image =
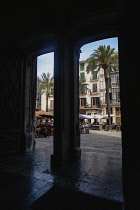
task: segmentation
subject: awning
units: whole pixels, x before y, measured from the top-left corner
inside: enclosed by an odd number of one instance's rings
[[[43,110],[38,110],[40,111],[36,111],[35,116],[39,116],[37,115],[42,116],[47,116],[50,117],[48,116],[53,117],[54,115],[54,114],[47,112]]]

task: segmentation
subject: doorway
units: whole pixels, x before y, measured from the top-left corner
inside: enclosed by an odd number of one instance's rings
[[[51,52],[37,57],[37,80],[36,101],[35,122],[35,131],[36,147],[35,145],[36,150],[41,151],[41,149],[45,148],[45,153],[42,154],[46,155],[47,152],[47,159],[48,157],[49,159],[52,154],[53,150],[53,146],[54,126],[54,52]]]
[[[79,119],[80,132],[81,140],[81,161],[84,163],[83,166],[87,172],[82,178],[81,181],[91,184],[90,187],[85,188],[85,191],[94,195],[101,196],[105,197],[109,199],[114,199],[119,201],[123,201],[122,176],[122,149],[121,126],[121,114],[119,78],[119,60],[118,65],[112,63],[113,68],[108,75],[109,101],[111,123],[111,127],[109,127],[107,99],[105,77],[103,69],[99,66],[100,62],[96,63],[97,53],[105,48],[107,53],[110,45],[110,53],[112,50],[112,57],[118,55],[118,37],[113,37],[115,38],[111,38],[89,43],[85,45],[80,48],[79,71],[79,110],[80,118],[83,114],[83,119]],[[116,69],[114,69],[114,65],[116,65]],[[91,62],[91,58],[94,60]],[[97,65],[95,68],[95,64]],[[84,103],[82,104],[82,100]]]

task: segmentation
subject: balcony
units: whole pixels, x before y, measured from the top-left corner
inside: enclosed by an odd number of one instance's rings
[[[115,104],[119,105],[120,103],[120,99],[112,99],[110,100],[110,104],[114,105],[112,104],[117,105]],[[107,104],[106,100],[102,100],[104,101],[100,101],[100,104],[104,106],[105,105]]]
[[[112,83],[111,86],[113,88],[119,88],[119,82],[115,82],[117,83]]]
[[[90,77],[90,82],[94,82],[99,80],[98,76],[97,78]]]
[[[99,103],[98,105],[92,105],[91,108],[99,108],[100,107]]]
[[[120,99],[113,99],[109,102],[112,104],[120,104]]]
[[[100,105],[99,104],[95,105],[88,104],[86,105],[78,107],[81,109],[92,108],[93,109],[100,108]]]
[[[86,92],[79,92],[79,93],[80,96],[84,96],[88,93]]]
[[[98,95],[99,93],[98,89],[97,92],[91,92],[90,95]]]

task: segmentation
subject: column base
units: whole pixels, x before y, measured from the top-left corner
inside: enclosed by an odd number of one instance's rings
[[[61,167],[61,160],[59,160],[59,158],[56,158],[53,153],[51,156],[51,167],[52,169],[55,168]]]
[[[79,147],[74,150],[73,160],[76,161],[80,159],[81,157],[81,148]]]
[[[56,168],[61,167],[67,163],[65,162],[69,163],[68,162],[80,160],[81,156],[81,148],[80,147],[76,148],[73,152],[73,156],[72,154],[68,160],[61,160],[53,154],[51,156],[51,168]]]

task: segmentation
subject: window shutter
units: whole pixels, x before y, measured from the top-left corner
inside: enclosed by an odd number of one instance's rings
[[[93,80],[97,79],[97,71],[92,71],[92,78]]]
[[[97,84],[93,84],[93,92],[97,92]]]
[[[80,77],[84,79],[85,79],[85,73],[83,72],[84,73],[80,73]]]
[[[86,98],[84,98],[84,106],[86,106]]]
[[[80,71],[84,71],[84,63],[80,63]]]
[[[100,104],[100,98],[98,97],[96,97],[96,104],[99,108]]]

